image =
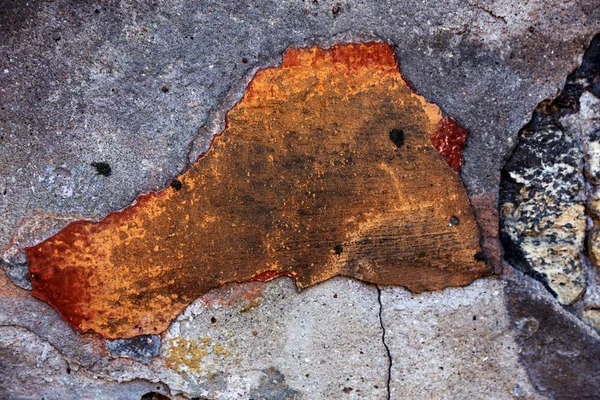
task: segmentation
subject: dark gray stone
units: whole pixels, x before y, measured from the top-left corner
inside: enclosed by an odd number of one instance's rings
[[[300,394],[287,386],[285,382],[285,378],[281,373],[281,372],[274,368],[268,368],[263,371],[265,375],[260,379],[259,386],[248,395],[250,399],[279,400],[291,400],[300,399]]]
[[[155,357],[158,356],[161,342],[159,335],[141,335],[126,339],[106,340],[108,350],[111,356],[116,357],[128,357],[140,362],[147,364]]]

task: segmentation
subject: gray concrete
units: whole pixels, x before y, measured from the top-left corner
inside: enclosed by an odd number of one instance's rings
[[[600,31],[600,11],[596,0],[507,2],[482,0],[437,2],[279,1],[214,2],[178,0],[170,2],[20,1],[0,1],[0,249],[10,281],[0,272],[0,398],[18,399],[59,398],[138,399],[153,390],[175,398],[343,398],[386,399],[388,394],[389,351],[391,361],[390,398],[424,397],[439,398],[572,398],[598,395],[600,348],[599,335],[559,306],[542,286],[515,272],[506,283],[489,278],[464,288],[414,295],[401,288],[377,288],[340,277],[297,294],[292,282],[285,278],[265,284],[234,285],[208,293],[190,306],[162,336],[158,357],[127,358],[129,346],[110,352],[106,342],[95,335],[75,333],[50,306],[33,298],[28,289],[26,262],[20,249],[44,239],[75,218],[97,218],[131,204],[139,194],[164,187],[199,155],[223,125],[226,111],[239,99],[256,68],[277,64],[287,47],[375,39],[394,41],[402,72],[422,94],[470,130],[462,176],[470,194],[497,198],[500,169],[515,144],[518,132],[540,101],[557,93],[594,33]],[[91,163],[108,162],[111,175],[101,175]],[[176,347],[186,350],[177,357]]]
[[[27,3],[18,0],[2,2],[0,18],[0,104],[0,247],[6,246],[22,218],[38,212],[89,218],[96,218],[129,205],[139,194],[166,186],[209,141],[213,130],[232,101],[243,91],[246,76],[256,67],[275,63],[287,47],[352,39],[389,39],[395,42],[403,73],[426,98],[435,102],[471,131],[463,175],[471,193],[496,193],[500,167],[519,130],[539,100],[555,93],[600,25],[600,12],[594,0],[582,0],[568,3],[540,1],[509,5],[502,1],[398,2],[273,1],[213,2],[104,2],[34,1]],[[107,162],[111,167],[111,176],[98,175],[91,162]]]
[[[257,283],[234,285],[213,291],[195,301],[180,315],[163,336],[160,356],[147,367],[132,364],[125,368],[116,368],[114,362],[100,362],[94,368],[111,379],[128,381],[137,378],[159,380],[168,384],[172,393],[180,393],[192,397],[200,396],[212,399],[251,398],[339,399],[356,398],[385,399],[387,395],[387,378],[388,358],[382,339],[376,288],[345,278],[336,278],[298,293],[294,281],[288,278],[280,278],[267,284]],[[278,381],[276,385],[265,385],[265,381]]]
[[[519,358],[520,349],[518,323],[511,318],[505,282],[496,278],[482,279],[464,288],[455,288],[431,293],[413,294],[401,288],[387,287],[381,289],[346,278],[337,278],[299,292],[291,278],[280,278],[270,282],[233,285],[211,291],[191,304],[162,336],[159,355],[150,361],[108,356],[107,350],[95,335],[75,335],[65,326],[63,331],[28,326],[27,317],[45,304],[34,299],[21,301],[23,321],[13,323],[1,318],[0,351],[4,354],[3,373],[2,389],[26,399],[34,399],[38,393],[63,394],[63,398],[110,398],[117,382],[124,382],[119,399],[139,399],[146,391],[157,390],[173,398],[246,399],[386,399],[388,394],[388,374],[391,370],[390,398],[542,398],[533,387]],[[73,351],[73,341],[88,344],[88,350]],[[56,381],[69,388],[61,393]],[[60,323],[60,317],[51,312],[51,316]],[[38,379],[46,379],[49,383],[40,384]],[[547,296],[540,284],[539,293]],[[157,382],[159,390],[149,382]],[[97,355],[90,363],[90,354]]]
[[[522,397],[530,399],[542,398],[531,385],[525,369],[519,363],[519,347],[516,342],[509,314],[504,303],[504,281],[497,279],[483,279],[463,288],[452,288],[441,291],[415,295],[401,288],[385,288],[382,292],[381,301],[383,308],[382,318],[385,331],[385,338],[393,360],[390,386],[392,399],[422,398],[431,399],[509,399]]]

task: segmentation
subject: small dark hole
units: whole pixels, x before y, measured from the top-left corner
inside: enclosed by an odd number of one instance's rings
[[[335,246],[334,249],[333,249],[336,255],[341,255],[343,251],[343,246],[338,244],[338,245]]]
[[[67,374],[71,374],[71,368],[67,366],[66,370]]]
[[[166,396],[156,392],[148,392],[141,397],[141,400],[170,400],[170,398]]]
[[[99,9],[95,9],[94,12],[95,14],[99,14],[100,13]]]
[[[242,62],[245,64],[248,63],[248,59],[246,58],[242,58]]]
[[[178,179],[177,181],[176,179],[172,181],[170,185],[174,190],[178,191],[182,189],[182,184]]]
[[[169,88],[165,85],[164,84],[161,88],[161,90],[163,93],[167,93],[169,90]]]
[[[480,251],[481,252],[477,252],[474,256],[474,259],[477,261],[485,261],[485,257],[484,253]]]
[[[529,27],[529,32],[532,33],[535,31],[535,28],[532,26]]]
[[[92,166],[96,169],[96,173],[107,177],[111,175],[112,171],[112,170],[109,164],[105,162],[92,162],[91,165]]]
[[[214,316],[212,317],[211,318],[211,323],[213,323],[213,324],[217,322],[217,320]]]
[[[477,316],[474,315],[472,318],[474,322],[475,321],[477,320]]]
[[[460,224],[460,222],[459,218],[455,216],[451,216],[450,219],[450,224],[455,226]]]
[[[396,146],[397,147],[401,147],[404,143],[404,133],[402,130],[398,129],[392,129],[389,134],[390,138],[390,139]]]

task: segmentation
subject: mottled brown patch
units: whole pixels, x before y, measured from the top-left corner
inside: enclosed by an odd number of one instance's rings
[[[489,265],[494,268],[494,272],[498,274],[502,273],[502,252],[499,237],[499,215],[496,197],[492,195],[478,195],[471,197],[471,201],[482,235],[481,245],[483,254]]]
[[[43,243],[27,249],[34,293],[56,307],[78,329],[113,338],[165,331],[172,319],[197,297],[219,285],[286,274],[294,277],[302,288],[341,274],[379,284],[402,285],[416,292],[466,284],[490,271],[485,263],[477,260],[479,233],[461,181],[430,141],[443,118],[439,108],[410,90],[399,73],[393,50],[388,44],[374,43],[339,45],[327,50],[316,48],[288,50],[280,67],[259,70],[240,102],[227,114],[227,128],[214,140],[209,150],[185,173],[176,179],[182,184],[178,191],[171,188],[141,196],[135,205],[106,217],[102,222],[76,222]],[[392,129],[403,131],[403,143],[399,147],[389,139]],[[460,219],[460,224],[449,224],[451,216]]]
[[[263,295],[265,288],[265,283],[261,281],[249,281],[242,283],[234,283],[214,289],[206,293],[199,297],[199,300],[203,302],[207,307],[214,308],[219,306],[226,307],[230,307],[240,302],[252,302],[259,298]]]

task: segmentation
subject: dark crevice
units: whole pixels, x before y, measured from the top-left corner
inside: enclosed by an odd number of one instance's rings
[[[469,5],[478,9],[484,12],[489,15],[496,20],[499,21],[504,22],[502,23],[507,24],[506,18],[502,16],[498,15],[492,11],[484,7],[477,4],[468,3]]]
[[[381,289],[377,284],[376,286],[378,295],[379,311],[379,316],[380,324],[382,331],[382,342],[386,350],[388,361],[388,366],[387,381],[386,385],[387,389],[387,400],[390,400],[391,396],[391,378],[392,362],[393,362],[390,350],[386,342],[386,330],[384,326],[382,315],[383,308],[381,300]]]

